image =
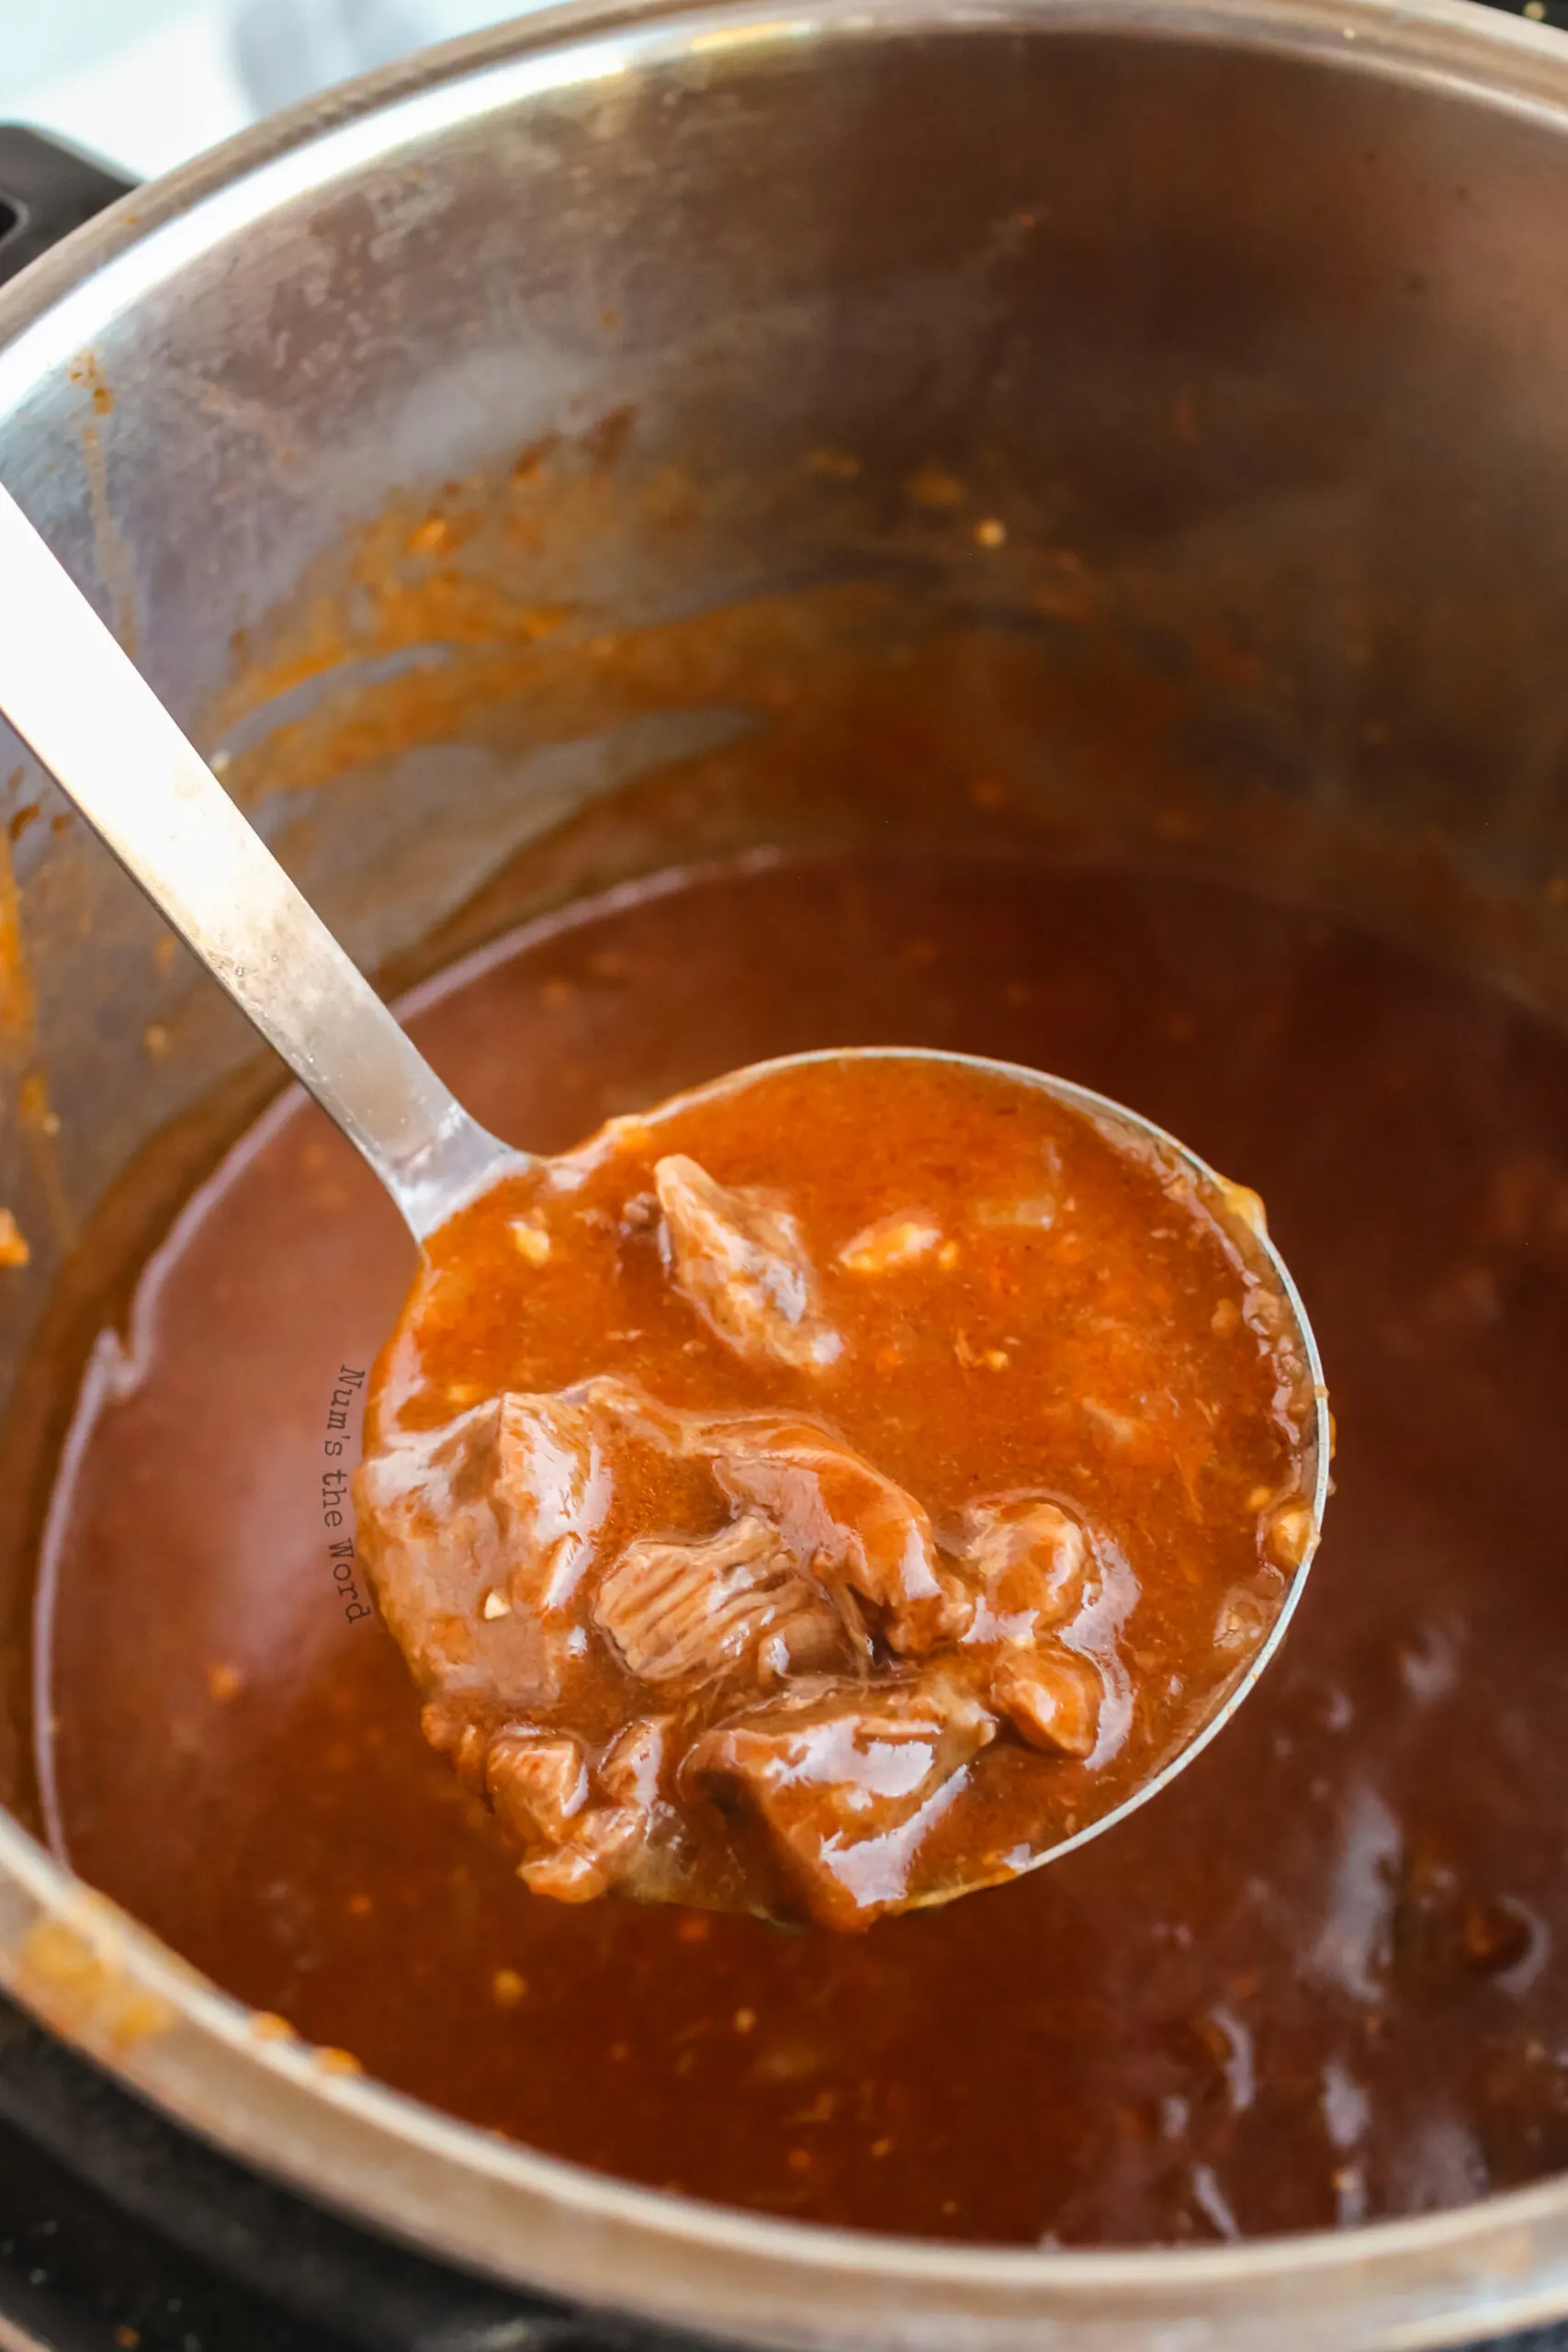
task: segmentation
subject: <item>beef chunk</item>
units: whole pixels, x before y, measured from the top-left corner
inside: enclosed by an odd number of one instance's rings
[[[509,1727],[491,1740],[486,1763],[486,1789],[501,1823],[524,1853],[519,1874],[533,1891],[573,1903],[592,1899],[618,1883],[635,1887],[658,1803],[665,1725],[655,1719],[638,1719],[619,1735],[592,1772],[581,1743],[572,1736]]]
[[[737,1504],[762,1513],[779,1528],[788,1550],[824,1581],[837,1581],[872,1607],[889,1646],[903,1654],[919,1654],[963,1631],[973,1606],[957,1580],[939,1567],[928,1516],[912,1497],[826,1430],[806,1419],[750,1414],[710,1423],[705,1434],[717,1484]]]
[[[1083,1605],[1090,1563],[1088,1543],[1081,1524],[1052,1500],[1025,1493],[976,1505],[960,1518],[953,1547],[968,1574],[979,1582],[975,1615],[964,1639],[970,1645],[1032,1642],[1037,1634],[1075,1617]]]
[[[599,1626],[610,1635],[630,1672],[645,1681],[696,1687],[728,1674],[745,1673],[760,1683],[775,1682],[788,1673],[850,1664],[850,1643],[843,1617],[786,1545],[777,1527],[755,1513],[747,1513],[707,1540],[685,1543],[643,1540],[631,1544],[603,1577],[593,1609]]]
[[[1098,1741],[1103,1693],[1101,1675],[1092,1662],[1055,1642],[1044,1642],[1030,1649],[1007,1648],[989,1672],[985,1692],[990,1703],[1030,1745],[1051,1753],[1082,1760],[1091,1755]]]
[[[813,1371],[836,1361],[842,1342],[817,1308],[815,1277],[795,1221],[764,1192],[745,1188],[725,1189],[685,1154],[660,1159],[653,1173],[663,1220],[660,1241],[676,1284],[721,1338],[741,1356]]]
[[[556,1395],[508,1393],[430,1430],[395,1431],[366,1456],[354,1484],[359,1540],[385,1615],[430,1702],[426,1725],[435,1744],[460,1756],[465,1726],[478,1718],[487,1730],[510,1714],[532,1719],[561,1700],[579,1671],[584,1642],[582,1604],[604,1544],[619,1466],[633,1443],[680,1450],[680,1424],[623,1383],[606,1377]]]
[[[1103,1671],[1094,1660],[1069,1648],[1054,1632],[1079,1619],[1100,1589],[1089,1544],[1080,1523],[1048,1498],[1023,1493],[979,1503],[962,1514],[953,1543],[965,1572],[979,1584],[973,1618],[964,1638],[964,1653],[977,1663],[977,1685],[987,1702],[1032,1747],[1075,1759],[1090,1756],[1098,1739],[1104,1692]]]
[[[969,1763],[994,1735],[995,1724],[985,1708],[958,1679],[930,1670],[923,1677],[869,1686],[841,1680],[804,1687],[705,1734],[690,1751],[685,1775],[751,1807],[768,1832],[787,1877],[811,1916],[827,1926],[857,1928],[907,1899],[911,1865],[923,1841],[962,1788]]]
[[[500,1399],[495,1490],[497,1509],[513,1561],[510,1595],[514,1604],[551,1614],[569,1606],[581,1578],[594,1555],[596,1539],[610,1504],[612,1482],[604,1448],[604,1414],[597,1403],[567,1396],[508,1396]]]
[[[592,1409],[565,1397],[509,1395],[486,1402],[437,1430],[400,1433],[365,1458],[355,1480],[359,1538],[388,1622],[424,1688],[459,1702],[465,1692],[479,1698],[498,1683],[532,1709],[558,1694],[565,1668],[570,1597],[592,1555],[612,1490],[601,1436]]]
[[[581,1743],[569,1735],[548,1735],[525,1730],[510,1730],[498,1734],[490,1744],[485,1764],[486,1791],[503,1826],[525,1849],[535,1845],[558,1846],[570,1838],[572,1822],[583,1810],[590,1796],[590,1776]]]

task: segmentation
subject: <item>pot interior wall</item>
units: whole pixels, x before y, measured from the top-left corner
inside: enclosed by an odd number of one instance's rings
[[[677,859],[897,829],[1003,846],[1024,831],[1075,857],[1134,854],[1238,869],[1431,938],[1556,1010],[1568,1001],[1568,842],[1563,798],[1568,429],[1553,392],[1568,359],[1568,306],[1553,260],[1568,209],[1568,146],[1551,119],[1359,65],[1132,30],[925,26],[911,15],[895,38],[748,39],[617,74],[607,41],[547,74],[476,70],[393,110],[376,157],[357,123],[260,169],[254,205],[214,198],[152,230],[102,279],[92,335],[18,388],[0,423],[0,463],[26,503],[355,955],[395,986],[539,907]],[[17,751],[6,787],[10,868],[0,867],[0,1188],[32,1255],[0,1279],[0,1404],[10,1398],[0,1555],[18,1661],[47,1453],[111,1276],[145,1249],[178,1190],[271,1081],[245,1030]],[[17,1671],[0,1780],[27,1809],[24,1677]]]

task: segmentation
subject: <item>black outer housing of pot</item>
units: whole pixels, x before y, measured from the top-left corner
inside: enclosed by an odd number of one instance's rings
[[[698,2352],[695,2342],[511,2292],[392,2245],[256,2177],[163,2118],[0,1999],[0,2352]],[[0,284],[134,185],[87,156],[24,127],[0,125]],[[1568,2352],[1568,2324],[1497,2342],[1495,2352]],[[1568,32],[1568,0],[1538,0],[1529,13]]]
[[[24,127],[0,124],[0,284],[5,282],[69,233],[130,190],[134,183],[75,150]]]

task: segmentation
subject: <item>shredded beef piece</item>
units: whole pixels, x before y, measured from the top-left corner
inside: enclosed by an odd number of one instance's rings
[[[788,1550],[824,1581],[838,1580],[877,1612],[886,1643],[900,1654],[919,1654],[962,1632],[973,1606],[957,1579],[939,1568],[929,1518],[915,1498],[811,1420],[750,1414],[707,1423],[704,1439],[718,1485],[738,1505],[764,1513],[780,1530]]]
[[[792,1672],[849,1664],[850,1645],[843,1619],[770,1521],[749,1512],[708,1539],[688,1543],[643,1540],[631,1544],[603,1577],[594,1605],[595,1620],[615,1643],[628,1670],[644,1681],[695,1687],[727,1674],[745,1673],[760,1683],[775,1682]]]
[[[661,1238],[674,1282],[720,1337],[744,1358],[773,1361],[803,1370],[819,1369],[839,1358],[842,1341],[817,1309],[815,1276],[795,1221],[765,1193],[747,1188],[725,1189],[687,1155],[674,1154],[659,1160],[653,1174],[663,1217]]]

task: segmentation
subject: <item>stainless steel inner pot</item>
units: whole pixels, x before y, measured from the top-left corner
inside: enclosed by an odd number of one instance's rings
[[[765,726],[702,677],[647,706],[531,690],[529,599],[610,633],[748,600],[870,582],[895,637],[899,599],[935,600],[1028,638],[1060,718],[1033,744],[1021,819],[1073,854],[1116,846],[1252,873],[1423,933],[1556,1012],[1568,1004],[1568,47],[1454,0],[1396,8],[1369,0],[810,0],[799,9],[551,6],[263,127],[80,230],[0,297],[0,470],[367,965],[405,975],[498,922],[693,852],[886,823],[886,807],[773,805],[734,775],[695,795],[641,788],[687,751]],[[32,1835],[25,1701],[29,1561],[51,1394],[29,1352],[70,1328],[71,1248],[106,1200],[133,1237],[137,1155],[213,1089],[254,1090],[250,1036],[188,966],[157,952],[158,925],[17,751],[0,762],[13,843],[0,877],[0,1193],[32,1245],[28,1267],[0,1273],[0,1402],[9,1401],[0,1542],[12,1660],[0,1729],[0,1981],[57,2030],[224,2148],[363,2219],[500,2278],[756,2343],[866,2346],[1345,2347],[1446,2343],[1568,2311],[1568,2181],[1393,2225],[1204,2251],[993,2253],[805,2229],[621,2186],[466,2128],[254,2033],[249,2016],[54,1864]],[[504,589],[389,631],[367,567],[395,565],[444,483],[491,513],[547,435],[574,452],[571,490],[534,540],[476,533],[468,580],[492,559]],[[322,704],[480,674],[499,644],[514,671],[400,741],[387,725],[330,781]],[[961,833],[998,722],[979,692],[960,713],[976,761],[898,821]]]

